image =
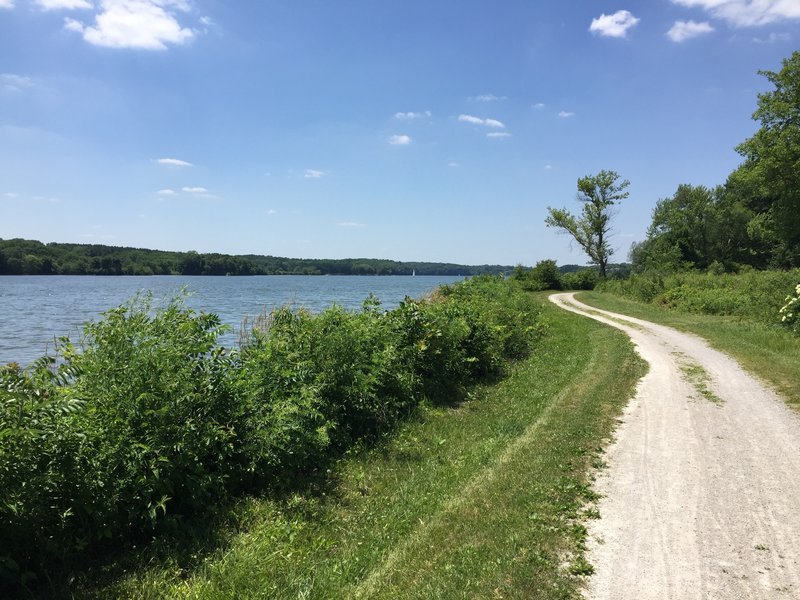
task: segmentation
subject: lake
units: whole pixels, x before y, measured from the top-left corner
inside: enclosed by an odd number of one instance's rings
[[[271,307],[289,304],[317,312],[335,303],[349,309],[359,309],[364,299],[372,292],[380,299],[384,308],[393,309],[407,296],[418,298],[443,284],[459,281],[461,277],[361,276],[286,276],[220,277],[157,276],[146,277],[38,276],[0,276],[0,364],[15,361],[25,366],[52,348],[54,338],[67,335],[75,341],[79,340],[83,324],[98,319],[102,312],[124,303],[140,291],[151,291],[156,299],[169,299],[185,287],[192,293],[186,304],[195,310],[215,313],[234,330],[219,340],[224,346],[233,346],[238,338],[236,333],[245,315],[253,316]]]

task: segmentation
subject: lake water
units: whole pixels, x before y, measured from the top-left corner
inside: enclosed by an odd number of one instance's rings
[[[102,312],[124,303],[141,290],[151,291],[156,299],[168,299],[185,287],[192,293],[187,302],[192,309],[218,314],[223,321],[235,329],[219,341],[224,345],[234,346],[242,317],[258,315],[266,308],[287,304],[319,311],[335,303],[349,309],[359,309],[364,299],[371,293],[375,294],[387,309],[395,308],[406,296],[417,298],[445,283],[451,283],[463,279],[458,277],[364,276],[289,276],[219,277],[156,276],[144,277],[37,276],[0,276],[0,365],[12,361],[27,365],[53,347],[54,338],[66,335],[77,342],[84,323],[98,319]]]

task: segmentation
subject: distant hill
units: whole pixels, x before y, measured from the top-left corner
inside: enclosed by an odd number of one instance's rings
[[[509,273],[514,267],[499,265],[466,265],[430,262],[404,262],[381,259],[354,258],[350,259],[302,259],[257,255],[231,255],[215,253],[179,252],[89,244],[47,243],[18,239],[0,240],[0,275],[248,275],[279,275],[283,274],[318,275],[442,275],[465,276],[488,274]]]

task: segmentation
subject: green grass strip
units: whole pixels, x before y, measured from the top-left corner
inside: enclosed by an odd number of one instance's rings
[[[771,385],[794,408],[800,410],[800,336],[795,335],[778,324],[770,325],[738,317],[701,315],[675,312],[655,305],[641,303],[607,293],[591,292],[581,292],[575,297],[580,301],[595,307],[636,317],[676,328],[683,331],[694,333],[707,340],[711,346],[733,357],[748,371]]]
[[[140,570],[94,594],[132,598],[543,598],[554,599],[577,598],[582,574],[592,571],[583,558],[585,505],[594,499],[590,489],[591,469],[621,410],[646,368],[623,333],[547,304],[544,309],[549,330],[533,357],[514,366],[508,376],[496,385],[479,388],[460,406],[427,408],[382,446],[349,455],[331,472],[332,487],[281,499],[250,499],[237,507],[237,527],[226,534],[224,543],[197,553],[191,566],[169,559]]]

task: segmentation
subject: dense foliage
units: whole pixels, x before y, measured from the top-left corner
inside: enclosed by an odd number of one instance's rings
[[[730,176],[725,185],[710,189],[700,186],[680,185],[673,196],[660,201],[654,210],[652,223],[643,242],[634,246],[630,255],[636,272],[652,271],[669,272],[686,269],[706,269],[716,272],[735,271],[742,265],[763,269],[800,267],[800,52],[794,52],[783,64],[779,72],[761,71],[775,89],[758,95],[758,107],[753,116],[761,125],[756,134],[736,147],[745,160]]]
[[[601,283],[597,289],[614,293],[637,301],[656,304],[682,312],[717,315],[728,315],[751,319],[764,323],[776,324],[780,322],[780,309],[786,302],[785,297],[794,290],[800,278],[800,268],[792,271],[764,271],[748,270],[739,274],[718,274],[687,271],[668,274],[647,273],[632,275],[628,280],[609,280]]]
[[[318,315],[282,308],[264,316],[243,336],[240,349],[224,350],[215,342],[222,328],[216,315],[194,313],[178,299],[156,312],[147,296],[107,312],[101,321],[88,325],[80,348],[63,339],[55,358],[43,358],[26,371],[11,363],[0,371],[0,589],[16,590],[43,585],[44,575],[62,574],[109,550],[201,518],[216,502],[235,493],[284,489],[355,443],[380,437],[422,402],[453,401],[467,385],[502,373],[505,362],[530,353],[541,329],[534,300],[512,282],[488,276],[441,288],[435,296],[424,300],[406,299],[395,311],[383,311],[375,298],[366,299],[363,310],[353,313],[334,306]]]
[[[234,256],[216,253],[176,252],[98,245],[51,243],[20,239],[0,240],[0,275],[250,275],[412,275],[439,275],[468,276],[486,274],[497,274],[508,271],[510,267],[495,265],[470,266],[447,263],[417,262],[403,262],[379,259],[299,259],[254,255]]]

